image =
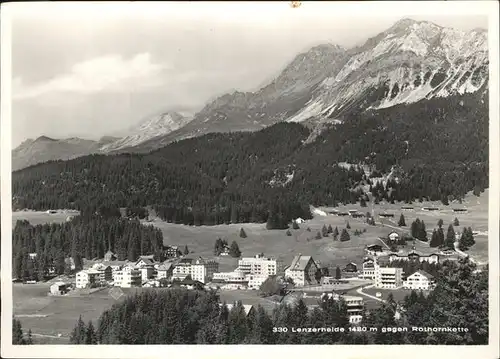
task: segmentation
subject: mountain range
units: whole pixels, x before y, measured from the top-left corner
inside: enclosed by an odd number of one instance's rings
[[[129,130],[127,135],[122,138],[106,138],[96,141],[74,139],[56,140],[42,137],[34,141],[28,140],[13,151],[13,170],[18,169],[40,162],[58,159],[66,159],[92,153],[148,152],[165,146],[171,142],[215,132],[255,131],[279,122],[292,122],[301,123],[310,128],[315,137],[331,124],[341,123],[354,114],[361,114],[429,100],[437,98],[452,99],[476,92],[483,96],[487,93],[488,81],[488,59],[487,32],[482,29],[475,29],[467,32],[439,26],[430,22],[402,19],[385,31],[367,40],[363,45],[348,49],[332,44],[318,45],[296,56],[272,82],[255,92],[235,92],[224,95],[207,104],[191,118],[175,113],[165,113],[147,119],[136,127]]]

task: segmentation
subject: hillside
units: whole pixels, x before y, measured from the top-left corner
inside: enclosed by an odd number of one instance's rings
[[[105,206],[130,207],[156,205],[167,220],[188,224],[267,221],[270,211],[287,221],[293,218],[308,216],[308,205],[333,205],[358,201],[365,196],[361,188],[370,185],[379,198],[408,201],[423,198],[446,201],[460,197],[472,189],[477,193],[488,187],[488,98],[477,93],[458,96],[454,100],[439,98],[367,112],[331,126],[313,140],[306,143],[312,131],[300,124],[282,122],[257,132],[216,133],[176,142],[148,154],[95,155],[38,165],[13,173],[14,208],[46,209],[51,208],[70,208],[90,210]],[[396,169],[398,174],[384,187],[376,186],[362,168],[345,168],[341,162],[364,165],[384,173]]]

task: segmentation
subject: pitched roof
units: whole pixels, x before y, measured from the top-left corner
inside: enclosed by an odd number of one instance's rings
[[[170,270],[173,266],[173,263],[169,262],[166,262],[162,263],[162,264],[158,266],[157,270],[161,271],[162,270],[166,270],[166,271]]]
[[[311,256],[307,256],[297,255],[299,256],[295,256],[288,270],[299,271],[303,271],[306,269],[307,265],[312,259],[313,263],[314,261]]]
[[[428,279],[433,279],[434,277],[434,276],[430,274],[423,270],[419,270],[415,273],[418,273],[422,275]]]
[[[139,260],[135,263],[140,263],[138,262],[142,261],[147,265],[152,265],[154,264],[154,260],[153,259],[151,255],[151,257],[149,256],[141,256],[140,258],[139,256]]]

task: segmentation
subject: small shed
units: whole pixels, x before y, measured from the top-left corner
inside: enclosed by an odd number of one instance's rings
[[[55,295],[62,295],[66,294],[69,290],[70,286],[70,284],[62,282],[56,282],[50,286],[50,294]]]

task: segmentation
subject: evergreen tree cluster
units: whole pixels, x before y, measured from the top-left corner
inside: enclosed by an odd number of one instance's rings
[[[463,228],[463,230],[461,236],[459,240],[459,250],[463,251],[467,250],[472,246],[476,243],[475,242],[473,234],[471,227],[467,227],[469,228]]]
[[[444,246],[445,239],[444,232],[441,226],[437,229],[438,230],[434,229],[429,246],[434,248],[439,247],[441,247],[440,248]]]
[[[22,328],[21,322],[17,319],[13,318],[12,331],[12,344],[15,345],[29,345],[33,344],[32,333],[30,328],[29,330],[26,339]]]
[[[426,242],[428,241],[426,229],[424,221],[417,218],[413,223],[412,221],[411,230],[411,235],[412,237],[420,240]]]
[[[236,241],[233,241],[229,249],[229,255],[234,258],[238,258],[241,256],[241,252],[238,245]]]
[[[465,259],[456,262],[448,261],[433,269],[432,264],[426,269],[430,272],[437,270],[437,286],[428,296],[412,291],[401,303],[396,303],[392,295],[378,308],[365,311],[360,326],[379,328],[378,332],[363,332],[349,331],[350,324],[348,318],[347,307],[344,301],[320,300],[314,309],[309,309],[301,298],[295,305],[282,304],[271,313],[266,312],[260,305],[247,315],[241,302],[237,302],[230,310],[224,305],[220,308],[218,295],[214,292],[175,290],[162,291],[148,290],[130,296],[103,313],[99,319],[97,328],[91,330],[79,319],[73,332],[72,343],[79,344],[91,343],[110,344],[432,344],[475,345],[486,344],[488,340],[488,269],[476,271],[476,265]],[[469,332],[415,332],[411,331],[394,333],[383,332],[381,328],[407,327],[457,327],[468,328]],[[343,328],[344,332],[305,333],[281,332],[272,329],[282,327],[294,328],[317,327]],[[396,309],[400,312],[401,318],[395,319]]]
[[[223,240],[220,238],[219,238],[215,241],[214,250],[214,254],[215,256],[219,256],[224,250],[226,248],[228,248],[228,244],[227,240]]]
[[[31,225],[28,220],[18,220],[14,227],[12,235],[13,245],[12,249],[13,267],[13,277],[26,280],[44,280],[52,267],[57,275],[64,274],[68,265],[66,258],[73,257],[76,270],[81,270],[83,263],[83,258],[90,260],[97,258],[103,258],[105,253],[110,250],[116,254],[119,260],[125,260],[136,261],[140,255],[156,254],[160,256],[163,249],[163,236],[161,230],[153,227],[142,225],[138,220],[129,220],[116,217],[104,217],[97,215],[91,216],[78,216],[69,222]],[[36,257],[30,258],[29,253],[36,253]]]

